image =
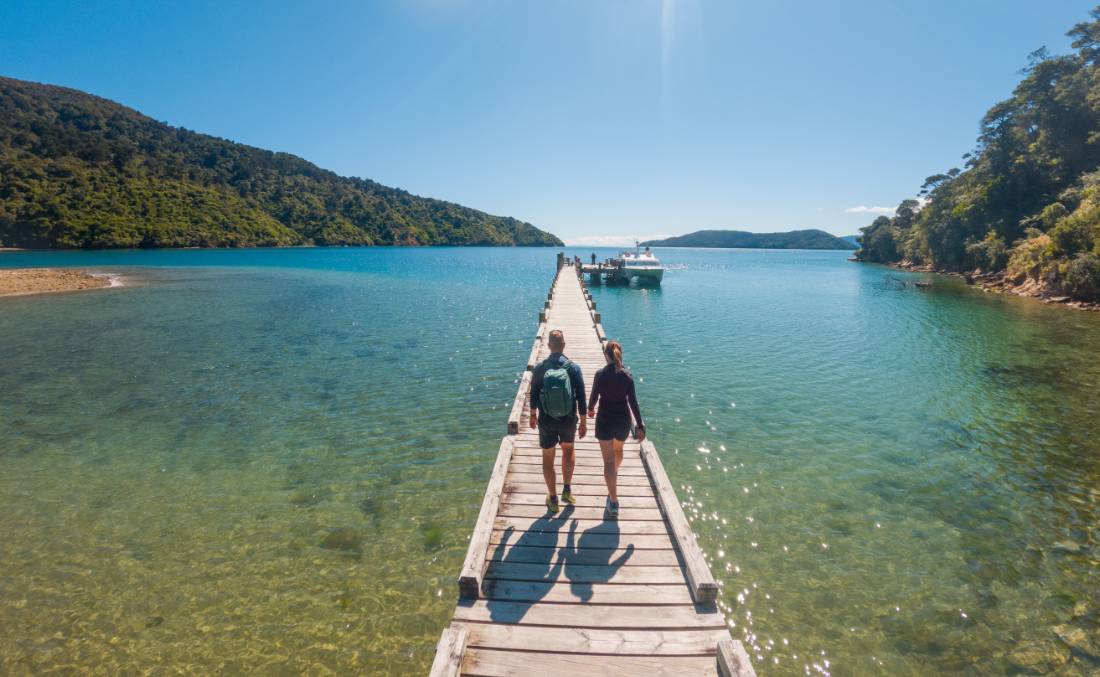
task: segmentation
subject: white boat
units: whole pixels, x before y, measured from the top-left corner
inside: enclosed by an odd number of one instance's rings
[[[641,252],[636,241],[635,251],[631,252],[622,252],[618,258],[612,261],[619,267],[619,274],[624,281],[629,281],[636,278],[639,283],[660,284],[663,277],[663,267],[648,246]]]

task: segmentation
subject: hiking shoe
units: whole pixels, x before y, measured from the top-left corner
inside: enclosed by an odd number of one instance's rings
[[[575,504],[576,502],[575,498],[572,494],[571,489],[566,489],[562,491],[561,497],[561,501],[568,504]]]
[[[555,514],[559,512],[559,505],[557,497],[548,495],[546,499],[546,505],[548,510],[551,514]]]
[[[606,513],[609,520],[618,520],[619,508],[618,502],[611,500],[609,496],[606,501]]]

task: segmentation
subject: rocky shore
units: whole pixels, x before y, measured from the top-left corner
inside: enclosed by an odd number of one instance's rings
[[[984,272],[980,270],[965,272],[938,270],[928,265],[919,265],[905,261],[894,264],[887,264],[891,267],[906,271],[931,273],[963,279],[968,284],[976,286],[985,291],[1010,294],[1038,300],[1047,303],[1059,304],[1076,309],[1100,312],[1100,302],[1075,298],[1057,293],[1038,280],[1028,278],[1019,283],[1002,272]]]
[[[58,269],[0,269],[0,297],[45,293],[76,291],[114,286],[118,285],[117,279],[104,274],[95,274],[80,270]]]

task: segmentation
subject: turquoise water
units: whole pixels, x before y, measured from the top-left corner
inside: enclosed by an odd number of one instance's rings
[[[105,671],[423,673],[454,604],[455,581],[553,269],[553,250],[427,249],[0,253],[0,267],[80,265],[127,274],[131,287],[0,301],[0,674],[99,666]],[[1085,654],[1100,646],[1100,416],[1100,316],[975,291],[944,278],[925,291],[906,283],[920,276],[846,262],[842,252],[664,250],[667,274],[661,289],[593,287],[608,333],[623,340],[651,432],[715,570],[734,635],[748,640],[760,674],[1005,674],[1032,663],[1065,674],[1087,674],[1100,666]],[[1057,633],[1074,639],[1072,655]]]

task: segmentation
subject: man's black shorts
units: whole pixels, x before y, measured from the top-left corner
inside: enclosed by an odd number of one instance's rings
[[[613,415],[605,416],[597,415],[595,425],[595,435],[597,440],[604,441],[614,440],[625,441],[630,433],[631,425],[631,419],[629,414],[622,416]]]
[[[574,443],[578,419],[574,416],[563,419],[556,419],[547,415],[539,415],[538,420],[538,426],[541,448],[546,449],[555,447],[560,443]]]

